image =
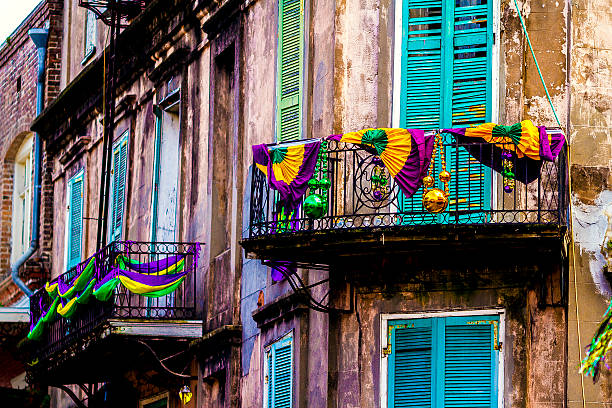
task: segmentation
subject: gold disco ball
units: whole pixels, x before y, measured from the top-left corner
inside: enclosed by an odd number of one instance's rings
[[[425,193],[423,197],[423,205],[428,212],[436,214],[443,212],[446,208],[448,204],[448,198],[445,193],[441,189],[433,188]]]

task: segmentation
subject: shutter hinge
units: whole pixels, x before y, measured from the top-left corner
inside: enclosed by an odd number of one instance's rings
[[[476,321],[470,321],[466,323],[469,325],[492,324],[493,328],[493,349],[497,351],[500,351],[502,347],[502,343],[499,340],[499,321],[495,320],[480,320]]]
[[[397,328],[414,328],[414,323],[410,323],[412,324],[403,324],[389,325],[388,328],[387,343],[386,347],[383,347],[381,351],[381,357],[384,358],[386,357],[392,353],[392,349],[391,340],[393,334],[393,330]]]

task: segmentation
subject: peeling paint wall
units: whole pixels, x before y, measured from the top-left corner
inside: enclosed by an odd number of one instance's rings
[[[589,407],[605,407],[612,403],[612,375],[605,367],[597,384],[593,384],[591,377],[581,377],[578,373],[579,361],[585,357],[585,350],[593,336],[612,295],[610,283],[603,274],[605,259],[602,248],[610,238],[612,202],[612,61],[612,18],[610,1],[605,0],[572,0],[571,23],[571,63],[570,72],[571,108],[570,112],[571,128],[571,162],[573,218],[573,259],[569,260],[572,271],[570,275],[568,398],[570,407],[581,407],[583,402]]]

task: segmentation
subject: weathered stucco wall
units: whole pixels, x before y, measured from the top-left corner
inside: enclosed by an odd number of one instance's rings
[[[582,377],[577,373],[580,360],[585,357],[585,350],[593,336],[612,295],[609,282],[603,273],[606,260],[603,247],[610,238],[612,227],[612,17],[610,13],[610,2],[606,0],[582,0],[572,2],[571,25],[572,42],[571,55],[571,162],[574,246],[570,265],[574,272],[570,276],[568,397],[569,407],[582,407],[583,401],[590,407],[605,407],[612,403],[612,377],[609,370],[604,367],[598,383],[593,385],[591,377]]]

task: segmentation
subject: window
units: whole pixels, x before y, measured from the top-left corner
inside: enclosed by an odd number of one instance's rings
[[[12,243],[11,262],[14,263],[25,251],[29,246],[31,223],[32,172],[32,145],[33,137],[29,134],[20,147],[15,159],[12,213]]]
[[[276,104],[276,137],[278,142],[297,140],[301,138],[302,116],[303,79],[304,27],[303,0],[279,0],[279,7],[277,65]]]
[[[288,334],[268,347],[265,352],[264,383],[264,408],[291,408],[293,405],[292,397],[293,368],[293,338],[292,334]]]
[[[83,63],[87,61],[91,55],[95,54],[96,32],[97,28],[96,17],[95,13],[88,9],[86,12],[85,34],[84,43],[84,58]]]
[[[383,319],[383,329],[386,336],[387,347],[383,351],[383,372],[387,373],[386,397],[383,392],[381,405],[388,408],[413,406],[421,408],[456,407],[475,407],[492,408],[500,406],[499,378],[500,368],[500,356],[502,328],[499,314],[462,315],[407,319]]]
[[[151,214],[151,242],[176,242],[177,206],[179,175],[179,162],[180,158],[179,149],[180,127],[179,103],[177,98],[175,103],[165,108],[155,107],[155,126],[156,130],[154,146],[153,180]]]
[[[404,128],[418,128],[430,130],[453,127],[465,127],[491,121],[494,117],[493,113],[495,90],[493,86],[493,62],[497,52],[494,48],[494,31],[493,0],[404,0],[396,13],[396,44],[395,81],[393,115],[395,125]],[[464,148],[447,146],[445,151],[447,163],[459,163],[449,169],[456,182],[451,182],[449,210],[458,213],[490,208],[491,184],[490,171],[473,159]],[[410,199],[405,199],[400,203],[405,211],[414,212],[422,211],[421,189]],[[441,170],[440,163],[436,163],[435,175]],[[477,189],[481,194],[468,194]]]
[[[113,148],[111,170],[111,191],[109,210],[110,210],[109,225],[109,241],[121,240],[122,236],[126,189],[127,156],[128,150],[128,140],[129,132],[125,131],[114,145]]]
[[[69,180],[67,191],[67,214],[66,237],[66,269],[70,269],[77,265],[81,261],[83,222],[83,202],[84,180],[84,172],[83,169]]]

